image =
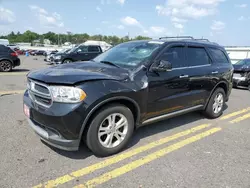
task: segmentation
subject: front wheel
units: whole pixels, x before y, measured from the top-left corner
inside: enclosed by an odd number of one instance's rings
[[[210,118],[214,119],[220,117],[222,115],[224,106],[225,104],[225,93],[224,89],[220,88],[217,88],[212,95],[205,110],[204,114]]]
[[[73,61],[69,59],[65,59],[63,62],[63,64],[71,63]]]
[[[87,132],[86,143],[88,147],[95,155],[105,157],[116,153],[122,150],[127,145],[129,141],[132,136],[134,129],[134,118],[132,113],[130,109],[125,106],[117,104],[118,105],[110,105],[105,107],[99,111],[94,118],[91,123]]]

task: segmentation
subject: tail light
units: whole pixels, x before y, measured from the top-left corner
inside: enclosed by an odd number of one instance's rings
[[[15,52],[13,52],[12,51],[11,56],[17,57],[19,55]]]

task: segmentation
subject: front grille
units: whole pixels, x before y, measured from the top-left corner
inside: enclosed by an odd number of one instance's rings
[[[28,86],[30,98],[36,103],[39,105],[46,107],[50,107],[51,106],[53,101],[52,100],[48,86],[42,83],[37,82],[29,79],[28,82]]]

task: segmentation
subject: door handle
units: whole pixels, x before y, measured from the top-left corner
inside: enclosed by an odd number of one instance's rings
[[[218,71],[213,71],[212,74],[218,74]]]
[[[188,75],[183,75],[179,76],[179,78],[188,78],[190,76]]]

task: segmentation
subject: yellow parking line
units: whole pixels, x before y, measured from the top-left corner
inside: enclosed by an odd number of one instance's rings
[[[10,76],[21,75],[25,75],[29,73],[27,72],[10,72],[6,73],[0,73],[0,76]]]
[[[0,91],[0,96],[3,95],[17,94],[23,94],[25,90],[11,90],[9,91]]]
[[[228,119],[232,117],[235,117],[236,116],[247,112],[250,111],[250,107],[247,108],[239,111],[237,111],[232,113],[224,116],[221,118],[220,119],[220,120],[224,120]]]
[[[249,113],[245,115],[237,118],[229,122],[232,123],[238,123],[242,121],[250,118],[250,113]]]
[[[67,174],[54,180],[51,180],[44,184],[44,188],[45,187],[48,188],[55,187],[70,181],[78,177],[84,176],[97,170],[108,166],[119,162],[133,156],[138,154],[156,147],[166,143],[177,139],[206,128],[210,126],[210,124],[204,124],[187,130],[182,132],[180,132],[171,136],[167,137],[161,139],[150,143],[144,146],[139,147],[131,150],[127,152],[125,152],[101,162],[92,165],[81,169],[76,171],[69,174]],[[42,183],[34,187],[37,188],[43,187]]]
[[[214,128],[207,131],[191,137],[176,143],[165,148],[157,151],[148,155],[137,160],[127,164],[121,167],[106,173],[98,177],[88,181],[84,184],[79,185],[73,188],[83,188],[88,187],[88,188],[96,186],[106,182],[112,179],[120,176],[137,168],[141,166],[151,162],[170,153],[183,147],[187,145],[197,141],[203,138],[222,130],[221,128]]]

